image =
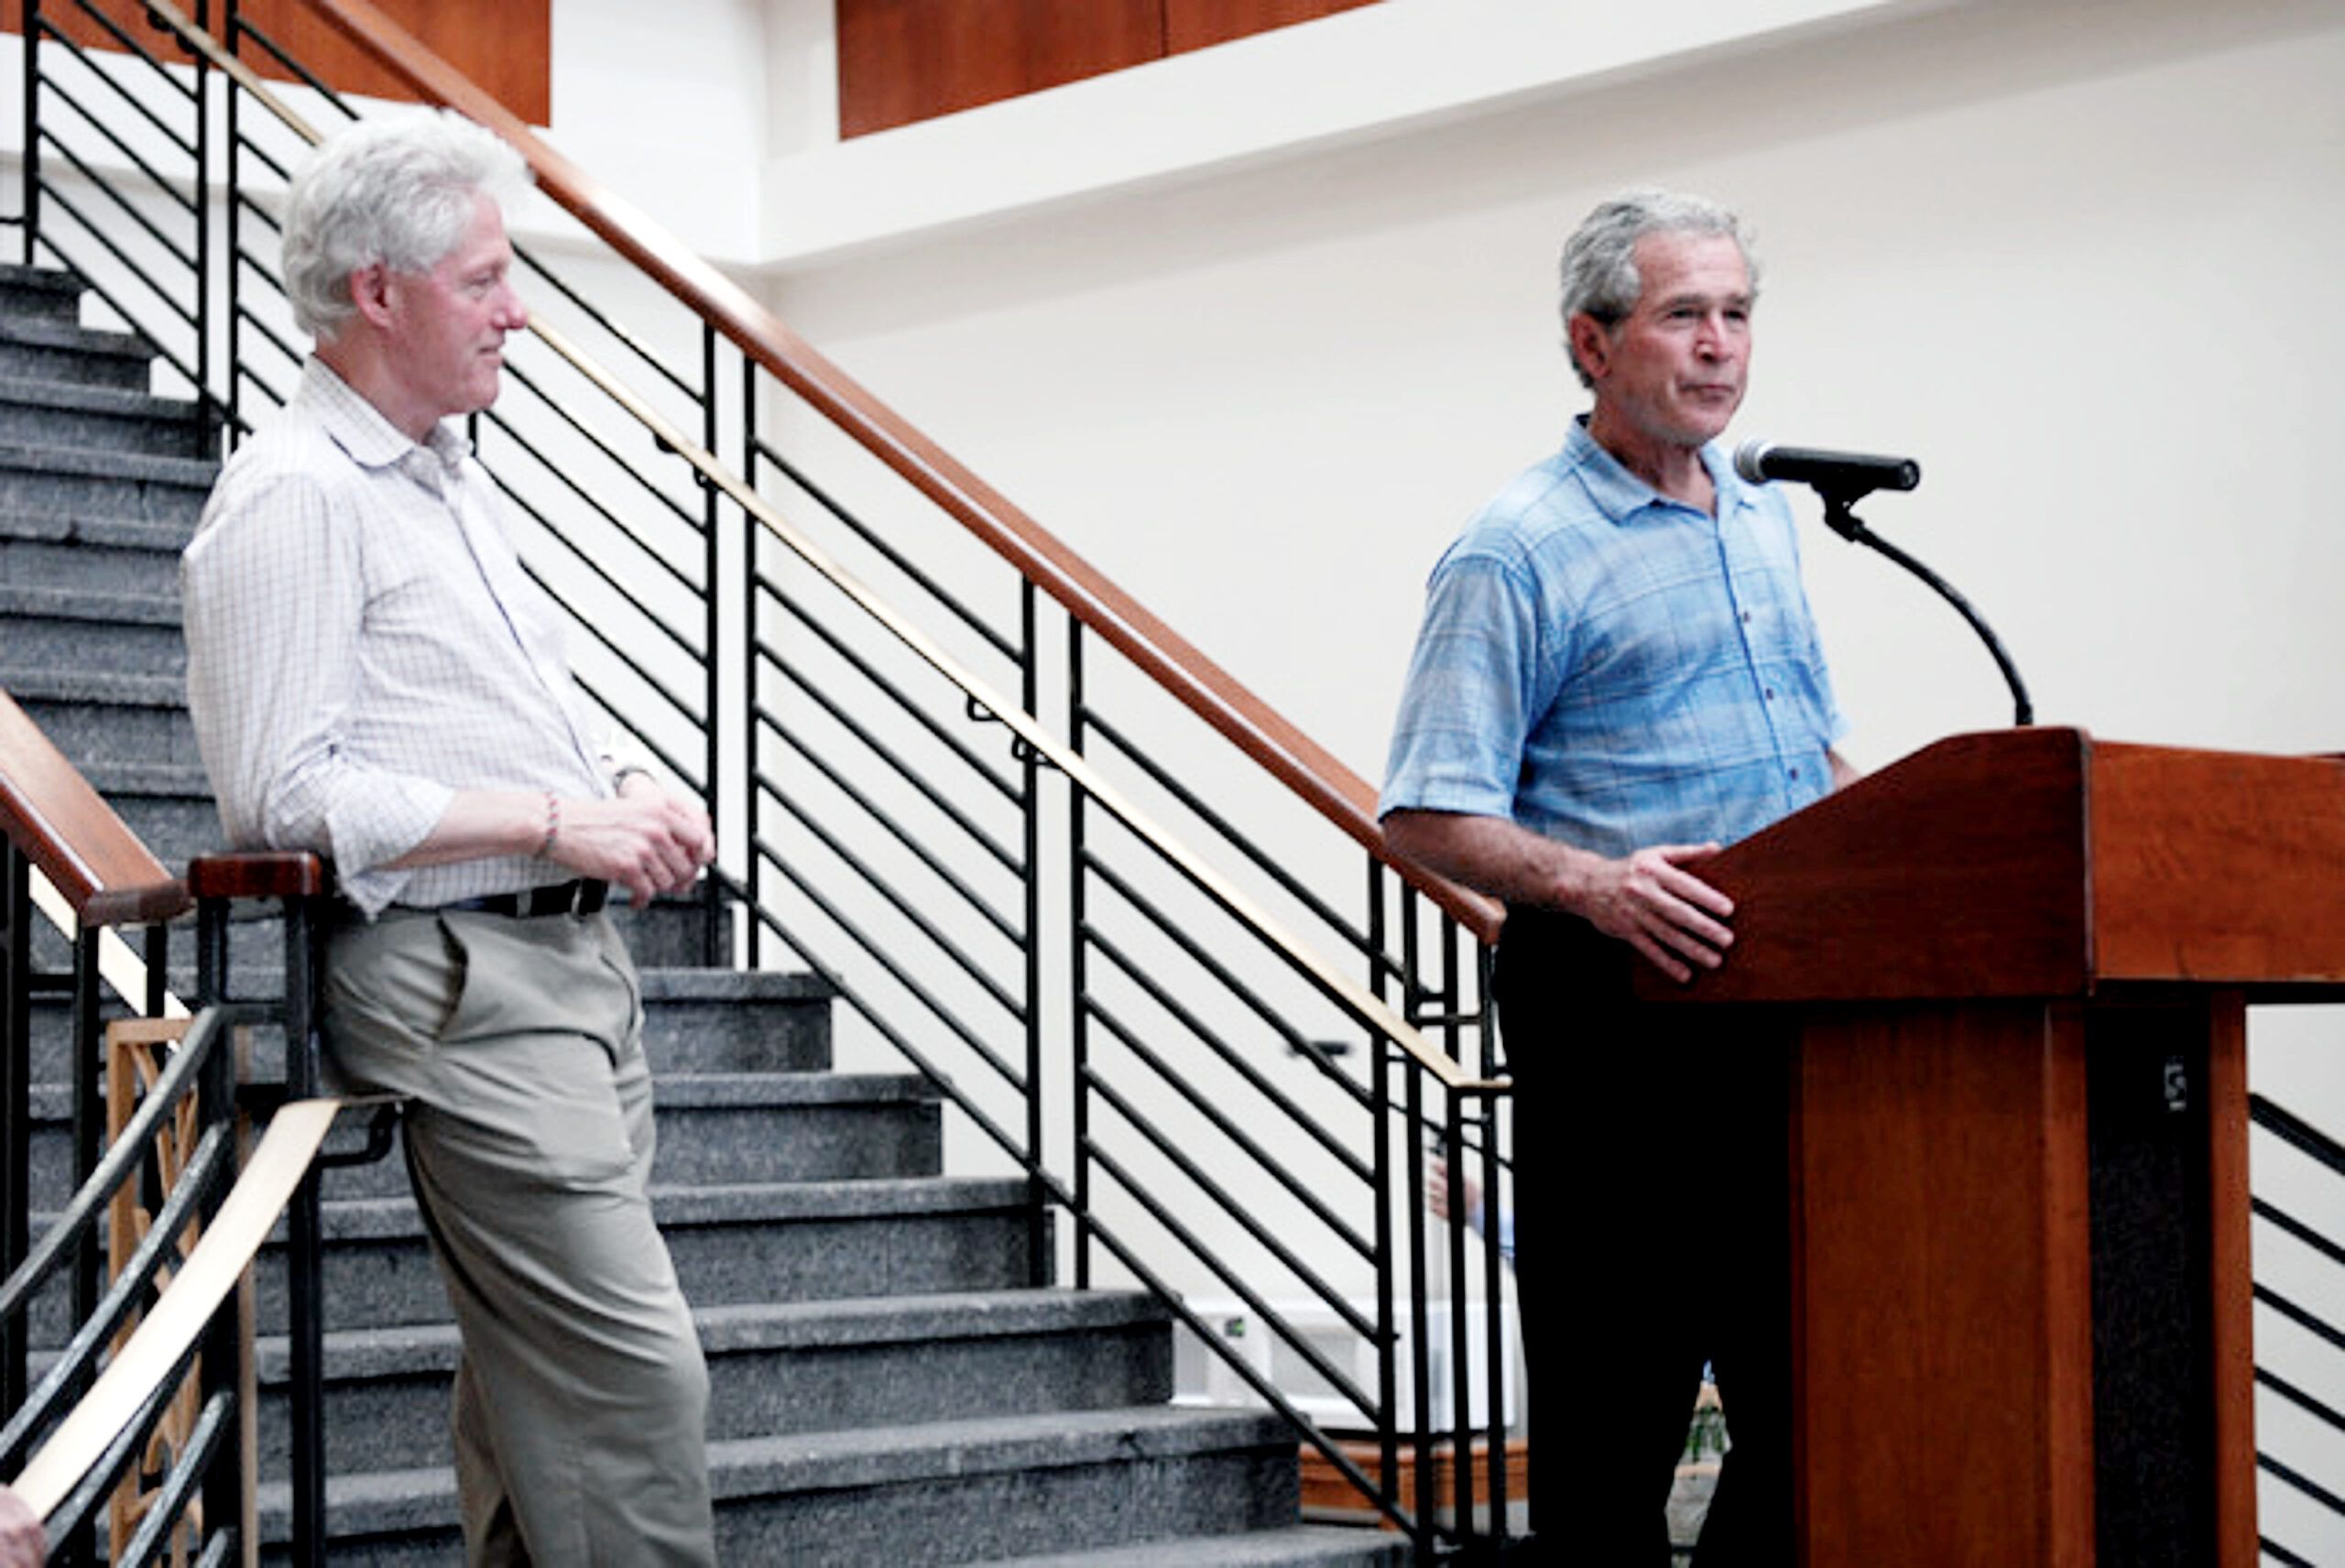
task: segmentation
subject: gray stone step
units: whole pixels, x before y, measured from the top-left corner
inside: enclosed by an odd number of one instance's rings
[[[179,581],[179,556],[191,532],[193,519],[150,522],[0,507],[0,583],[177,595]]]
[[[0,683],[58,749],[85,773],[108,763],[124,762],[200,768],[201,759],[184,702],[183,681],[172,677],[23,667],[13,663],[5,648],[0,648]]]
[[[73,311],[64,314],[0,312],[0,378],[38,380],[147,392],[151,384],[154,355],[151,346],[135,334],[81,327],[77,322],[78,299]]]
[[[82,768],[84,777],[152,854],[176,875],[183,872],[190,857],[216,851],[224,838],[207,778],[200,768],[106,758]],[[173,933],[174,962],[181,958],[193,964],[192,923],[184,933]]]
[[[1252,1412],[1190,1411],[1154,1407],[938,1423],[846,1432],[711,1443],[720,1562],[747,1568],[933,1568],[1073,1551],[1151,1550],[1185,1537],[1240,1536],[1292,1527],[1298,1489],[1294,1439],[1278,1419]],[[333,1568],[439,1568],[459,1560],[452,1473],[423,1469],[331,1478],[328,1507]],[[288,1502],[281,1483],[261,1488],[263,1540],[282,1540]]]
[[[1026,1183],[1019,1179],[929,1179],[654,1189],[654,1207],[688,1299],[698,1307],[1023,1288],[1035,1282],[1029,1258],[1049,1260],[1049,1229],[1043,1225],[1039,1255],[1031,1237]],[[411,1200],[383,1198],[327,1203],[322,1215],[328,1246],[324,1272],[331,1327],[339,1330],[436,1323],[447,1320],[446,1302]],[[272,1244],[258,1271],[261,1322],[279,1324],[284,1316],[279,1254]]]
[[[78,320],[84,289],[78,278],[52,267],[35,267],[15,263],[0,264],[0,319],[43,320],[71,323]]]
[[[1154,1407],[955,1422],[713,1445],[723,1501],[720,1541],[724,1561],[824,1568],[962,1563],[1080,1548],[1095,1549],[1291,1525],[1296,1518],[1299,1485],[1294,1438],[1279,1419],[1251,1412],[1193,1411]]]
[[[14,666],[71,670],[93,669],[117,673],[184,679],[186,653],[176,594],[169,598],[82,589],[0,583],[0,625],[6,626],[7,660]]]
[[[661,1075],[655,1087],[655,1183],[671,1188],[931,1176],[942,1170],[942,1117],[935,1092],[915,1074],[856,1075],[813,1073]],[[384,1161],[327,1172],[323,1190],[332,1200],[407,1196],[403,1156],[396,1151]]]
[[[188,400],[159,397],[126,388],[0,375],[0,442],[200,460],[216,457],[201,408]]]
[[[1121,1293],[1029,1290],[775,1305],[753,1303],[701,1310],[696,1314],[711,1372],[710,1438],[716,1441],[1055,1410],[1090,1410],[1166,1401],[1172,1387],[1169,1314],[1150,1297]],[[325,1349],[329,1465],[335,1474],[429,1467],[450,1463],[447,1411],[459,1348],[453,1326],[432,1326],[330,1335]],[[261,1450],[273,1475],[289,1441],[284,1389],[288,1361],[281,1338],[260,1345],[264,1399]]]
[[[1409,1561],[1409,1547],[1402,1538],[1385,1531],[1350,1527],[1293,1526],[1235,1535],[1185,1537],[1176,1541],[1119,1544],[1103,1549],[998,1560],[969,1568],[1402,1568]]]
[[[0,506],[19,511],[51,512],[76,518],[105,518],[192,528],[217,476],[216,463],[176,457],[123,455],[0,442]]]
[[[661,947],[656,935],[644,931],[638,915],[618,917],[642,975],[646,1004],[645,1041],[647,1053],[660,1073],[794,1073],[826,1070],[832,1062],[831,1004],[835,989],[827,982],[809,975],[650,966],[646,958]]]

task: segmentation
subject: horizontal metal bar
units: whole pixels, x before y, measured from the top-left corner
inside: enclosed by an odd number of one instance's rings
[[[878,964],[1008,1083],[1024,1093],[1028,1087],[1024,1075],[998,1055],[982,1038],[940,1001],[899,962],[793,867],[792,862],[762,839],[753,844],[752,853],[758,855]],[[889,1027],[886,1031],[909,1053],[908,1039]],[[876,1009],[865,1008],[864,1017],[876,1025],[882,1022]],[[811,960],[811,949],[792,940],[791,948]],[[1011,1015],[1022,1024],[1026,1016],[1022,1009],[1012,1007]],[[780,935],[781,929],[777,921],[768,920],[768,926]],[[949,1077],[937,1077],[939,1083],[950,1083]]]
[[[1128,1197],[1137,1203],[1185,1249],[1263,1320],[1277,1326],[1292,1349],[1371,1423],[1377,1422],[1380,1405],[1312,1343],[1309,1336],[1296,1333],[1257,1290],[1236,1273],[1109,1151],[1093,1139],[1085,1143],[1091,1159],[1112,1176]],[[1319,1282],[1313,1287],[1318,1298],[1371,1340],[1376,1337],[1372,1324],[1364,1326],[1339,1296]]]
[[[898,887],[787,791],[769,783],[766,788],[780,809],[821,843],[864,887],[879,895],[889,908],[908,921],[960,971],[1012,1017],[1023,1016],[1023,1004],[958,942],[954,940],[911,899],[905,898]],[[998,931],[1023,953],[1021,934],[1003,921]]]
[[[2257,1302],[2270,1307],[2289,1320],[2340,1349],[2345,1349],[2345,1333],[2268,1287],[2261,1284],[2252,1286],[2252,1299]]]
[[[2257,1459],[2258,1467],[2280,1479],[2331,1512],[2345,1515],[2345,1497],[2340,1497],[2291,1467],[2265,1454],[2258,1454]]]
[[[1246,1131],[1240,1120],[1205,1096],[1191,1078],[1179,1073],[1140,1035],[1107,1009],[1086,1001],[1084,1016],[1104,1027],[1168,1087],[1200,1114],[1279,1185],[1301,1202],[1360,1258],[1373,1259],[1376,1250],[1374,1241],[1339,1216],[1310,1184],[1297,1179],[1290,1167]],[[1086,1077],[1112,1094],[1107,1078],[1095,1057],[1085,1070]],[[1330,1150],[1365,1181],[1370,1174],[1339,1147]]]
[[[1129,957],[1121,948],[1086,924],[1083,931],[1087,948],[1110,964],[1265,1098],[1265,1102],[1312,1133],[1314,1140],[1336,1158],[1343,1160],[1358,1180],[1370,1179],[1369,1163],[1350,1152],[1342,1139],[1303,1108],[1298,1101],[1271,1081],[1269,1075],[1208,1026],[1145,965]],[[1338,1084],[1348,1091],[1354,1108],[1373,1115],[1372,1094],[1336,1074]],[[1105,1009],[1096,985],[1086,985],[1077,1003],[1088,1011]],[[1267,1020],[1290,1045],[1298,1038],[1293,1032]]]
[[[751,443],[755,454],[783,475],[789,483],[848,529],[866,547],[873,550],[922,592],[994,648],[1000,656],[1014,660],[1020,656],[1017,640],[995,628],[959,597],[952,593],[911,558],[868,527],[761,436]]]
[[[2297,1116],[2260,1095],[2250,1094],[2250,1112],[2252,1122],[2279,1137],[2340,1176],[2345,1176],[2345,1147]]]
[[[760,664],[824,713],[904,782],[923,793],[955,821],[970,839],[988,848],[1002,865],[1016,870],[1022,859],[930,787],[923,775],[846,708],[845,704],[791,664],[761,647],[755,653]],[[996,797],[1015,809],[1027,804],[1023,779],[998,774],[965,742],[943,728],[930,712],[907,701],[900,691],[886,691],[893,705],[946,749],[976,779],[991,787]],[[776,736],[789,741],[795,731],[769,702],[758,702],[753,713],[758,724]],[[802,745],[791,740],[793,749],[804,750]]]
[[[883,811],[864,791],[815,749],[798,744],[785,732],[781,738],[791,743],[796,757],[820,775],[956,895],[1006,939],[1023,945],[1028,934],[941,857],[933,853],[893,815]],[[752,771],[758,787],[782,799],[789,794],[762,767]],[[924,800],[951,816],[949,804],[943,797],[923,792]],[[1022,867],[1009,864],[1002,868],[1015,877],[1021,876]],[[803,808],[792,804],[791,812],[803,820],[808,814]]]
[[[1121,896],[1130,909],[1213,978],[1223,990],[1245,1003],[1249,1009],[1285,1038],[1292,1049],[1310,1057],[1330,1080],[1339,1084],[1358,1103],[1366,1104],[1370,1091],[1336,1070],[1334,1063],[1306,1032],[1283,1023],[1282,1012],[1189,934],[1185,927],[1166,918],[1114,868],[1103,861],[1086,845],[1079,861],[1083,869],[1096,875]],[[1096,919],[1086,920],[1083,935],[1096,942],[1105,942],[1104,930]],[[1297,972],[1300,978],[1312,978],[1306,974]]]
[[[2294,1384],[2265,1368],[2258,1367],[2255,1375],[2257,1383],[2272,1389],[2302,1410],[2340,1432],[2345,1432],[2345,1414]]]
[[[2293,1237],[2320,1253],[2331,1262],[2345,1268],[2345,1247],[2262,1198],[2251,1198],[2251,1212],[2253,1216],[2270,1223]]]

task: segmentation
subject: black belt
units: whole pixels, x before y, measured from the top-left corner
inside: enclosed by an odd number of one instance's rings
[[[555,915],[591,915],[604,909],[608,891],[608,882],[597,879],[581,879],[542,886],[519,892],[491,895],[451,901],[437,907],[441,909],[491,913],[512,918],[532,918]]]

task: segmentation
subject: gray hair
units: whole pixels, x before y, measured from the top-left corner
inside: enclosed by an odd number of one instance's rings
[[[1747,230],[1733,212],[1705,198],[1651,188],[1625,193],[1597,205],[1565,242],[1560,257],[1561,312],[1573,368],[1585,387],[1593,383],[1569,343],[1569,321],[1584,312],[1610,331],[1627,319],[1642,298],[1642,282],[1634,260],[1635,246],[1643,237],[1656,233],[1731,237],[1740,249],[1755,299],[1760,271]]]
[[[289,185],[280,249],[286,289],[297,326],[317,338],[331,341],[355,312],[349,284],[352,273],[379,263],[401,273],[425,273],[455,251],[474,218],[476,196],[497,200],[529,184],[529,169],[519,153],[487,130],[450,110],[369,118],[348,125],[321,143]]]

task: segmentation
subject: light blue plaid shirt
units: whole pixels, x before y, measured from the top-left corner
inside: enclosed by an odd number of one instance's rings
[[[1718,489],[1718,518],[1658,495],[1575,425],[1562,452],[1517,478],[1471,521],[1434,569],[1391,747],[1380,811],[1419,809],[1500,817],[1584,849],[1615,857],[1656,843],[1735,842],[1823,796],[1831,786],[1827,752],[1845,732],[1801,583],[1794,518],[1775,487],[1744,485],[1717,443],[1702,454]]]

